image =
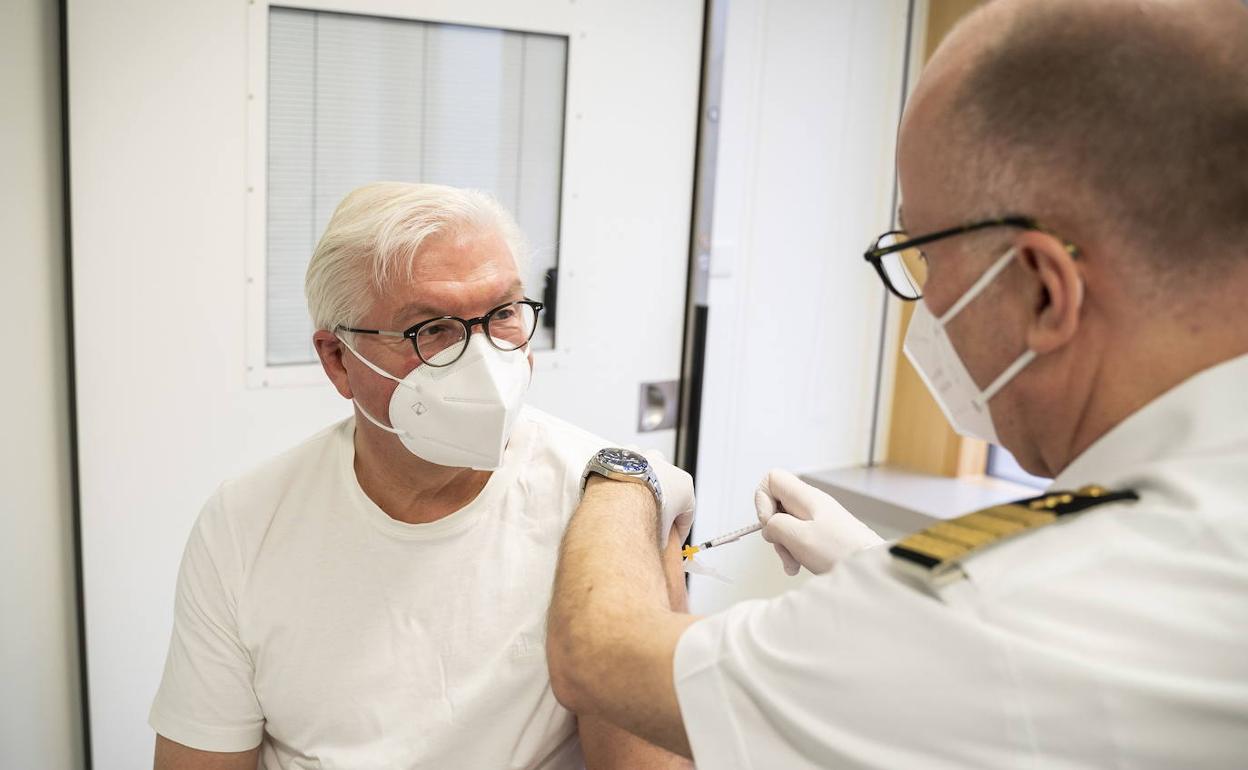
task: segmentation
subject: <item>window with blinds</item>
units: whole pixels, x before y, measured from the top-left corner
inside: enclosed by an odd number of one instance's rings
[[[436,183],[488,190],[515,214],[533,249],[525,280],[529,295],[540,299],[549,272],[557,263],[567,50],[567,37],[396,19],[272,7],[269,18],[267,167],[266,360],[269,365],[307,364],[316,360],[311,343],[312,326],[303,294],[304,274],[313,250],[337,203],[353,188],[372,181],[389,180]],[[542,327],[533,340],[534,348],[551,348],[555,329]]]

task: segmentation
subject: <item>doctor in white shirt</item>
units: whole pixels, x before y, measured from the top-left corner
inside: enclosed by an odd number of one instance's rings
[[[822,574],[796,590],[699,619],[666,609],[653,496],[644,486],[593,477],[565,536],[549,617],[547,653],[556,697],[579,713],[598,715],[712,768],[897,767],[1243,767],[1248,747],[1248,188],[1248,6],[1238,0],[995,0],[968,17],[931,60],[903,118],[898,153],[905,230],[876,240],[866,256],[895,295],[918,302],[905,349],[957,429],[1005,445],[1031,472],[1056,477],[1051,494],[983,511],[886,545],[830,498],[780,471],[763,480],[757,502],[765,530],[792,572],[799,563]],[[595,542],[613,542],[612,560],[595,558]],[[688,484],[674,484],[667,496],[690,494]]]

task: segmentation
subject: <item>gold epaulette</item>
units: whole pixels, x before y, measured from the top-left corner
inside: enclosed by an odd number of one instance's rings
[[[1025,532],[1051,524],[1064,516],[1080,512],[1105,503],[1138,500],[1138,495],[1133,491],[1112,492],[1093,484],[1074,492],[1054,492],[984,509],[947,521],[943,521],[900,540],[889,549],[899,566],[934,583],[940,584],[962,577],[960,562],[971,554]]]

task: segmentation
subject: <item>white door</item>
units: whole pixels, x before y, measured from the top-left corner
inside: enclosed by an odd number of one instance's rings
[[[268,7],[264,0],[133,0],[124,4],[68,0],[69,95],[74,314],[84,587],[92,752],[95,768],[132,768],[149,763],[153,738],[145,717],[160,676],[171,625],[174,580],[185,538],[204,498],[222,481],[348,414],[349,406],[327,385],[272,369],[272,379],[257,374],[258,250],[263,268],[266,154],[263,135]],[[554,349],[538,352],[531,402],[611,439],[672,449],[671,431],[636,435],[639,383],[679,378],[701,43],[701,0],[590,1],[311,0],[290,7],[540,33],[566,40],[566,91],[560,195],[558,323]]]
[[[734,0],[728,14],[708,298],[709,310],[698,458],[698,514],[693,535],[699,540],[742,527],[755,518],[751,496],[766,471],[777,466],[800,473],[867,464],[881,348],[883,288],[860,254],[870,239],[889,226],[893,216],[893,146],[905,82],[906,46],[925,25],[912,17],[924,5],[907,0]],[[775,595],[806,579],[785,576],[770,545],[756,536],[699,557],[735,581],[729,584],[702,577],[690,582],[691,606],[695,612],[713,612],[739,600]]]

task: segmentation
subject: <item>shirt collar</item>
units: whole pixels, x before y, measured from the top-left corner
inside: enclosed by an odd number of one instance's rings
[[[1193,455],[1208,449],[1243,443],[1248,437],[1248,354],[1223,362],[1200,372],[1174,387],[1129,416],[1096,441],[1070,464],[1054,481],[1053,488],[1068,490],[1091,484],[1129,487],[1141,467],[1154,461]]]

